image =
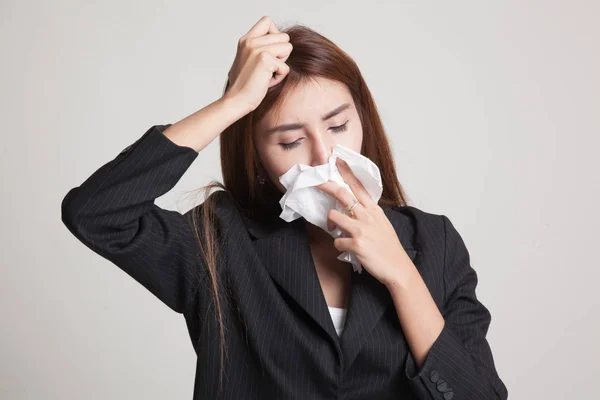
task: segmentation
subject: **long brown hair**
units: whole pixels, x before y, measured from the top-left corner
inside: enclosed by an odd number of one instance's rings
[[[270,111],[276,112],[286,94],[303,82],[319,77],[339,82],[347,86],[351,94],[359,115],[363,130],[361,154],[373,161],[380,170],[384,189],[378,204],[383,205],[403,206],[407,204],[402,186],[398,181],[391,149],[373,98],[356,64],[349,56],[330,40],[308,27],[297,24],[281,30],[289,35],[293,49],[286,63],[291,69],[283,81],[269,89],[259,107],[232,124],[220,134],[220,149],[223,183],[213,181],[203,187],[205,200],[201,207],[194,208],[191,213],[195,234],[205,261],[215,304],[217,321],[220,327],[220,350],[221,372],[218,386],[221,391],[224,360],[226,356],[225,335],[221,302],[218,294],[221,289],[217,271],[218,249],[214,228],[216,218],[214,196],[206,196],[211,190],[217,188],[226,191],[234,200],[241,212],[248,216],[261,218],[279,208],[279,200],[282,194],[270,181],[261,163],[254,145],[255,125]],[[265,184],[257,184],[257,174],[265,178]],[[229,88],[229,79],[225,84],[224,94]]]

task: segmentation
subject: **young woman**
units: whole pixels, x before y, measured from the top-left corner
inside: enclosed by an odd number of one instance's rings
[[[486,334],[491,320],[490,312],[476,298],[477,274],[470,265],[469,254],[459,233],[446,216],[431,214],[407,204],[395,171],[390,147],[372,97],[355,62],[332,42],[310,29],[298,25],[280,32],[269,17],[263,17],[241,38],[223,97],[174,124],[156,125],[80,185],[69,191],[62,202],[62,220],[71,232],[92,250],[117,265],[172,309],[184,315],[198,359],[194,399],[507,399],[507,390],[496,371]],[[384,190],[380,200],[375,203],[343,161],[337,166],[353,193],[331,181],[318,187],[347,206],[345,212],[331,211],[327,217],[331,228],[338,226],[347,234],[337,239],[301,218],[289,223],[279,218],[279,200],[285,191],[278,178],[295,164],[325,165],[334,145],[339,143],[371,159],[380,168]],[[159,208],[153,201],[173,187],[204,148],[219,134],[223,182],[206,185],[206,200],[185,214]],[[364,272],[354,273],[351,265],[336,258],[343,250],[356,253]]]

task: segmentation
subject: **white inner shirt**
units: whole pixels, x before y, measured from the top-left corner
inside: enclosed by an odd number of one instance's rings
[[[344,327],[345,318],[347,309],[343,308],[335,307],[328,306],[337,334],[340,335]]]

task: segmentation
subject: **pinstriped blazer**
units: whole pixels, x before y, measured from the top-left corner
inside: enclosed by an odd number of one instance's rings
[[[498,375],[486,336],[491,319],[490,311],[476,298],[477,273],[470,265],[469,253],[459,233],[446,216],[428,213],[411,206],[398,207],[382,206],[406,251],[418,269],[445,319],[445,325],[422,365],[418,368],[410,352],[391,297],[386,288],[366,271],[352,274],[347,316],[341,337],[337,335],[317,276],[303,219],[288,223],[278,218],[265,221],[254,220],[240,213],[226,191],[214,192],[217,208],[216,220],[220,250],[218,264],[228,356],[224,365],[224,384],[222,392],[217,393],[219,372],[219,333],[207,269],[192,232],[190,215],[162,209],[153,203],[155,199],[172,189],[199,154],[192,148],[177,145],[162,134],[168,125],[154,125],[131,145],[66,194],[61,205],[62,221],[73,235],[93,251],[122,269],[169,307],[184,316],[197,358],[194,399],[445,399],[507,399],[507,389]]]

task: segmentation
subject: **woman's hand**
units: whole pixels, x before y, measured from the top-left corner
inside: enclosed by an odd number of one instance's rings
[[[355,254],[362,265],[369,273],[386,286],[392,282],[400,283],[404,274],[411,270],[407,268],[412,262],[402,246],[394,228],[380,206],[373,200],[368,192],[344,161],[338,158],[336,164],[344,180],[351,189],[353,193],[331,180],[316,187],[335,198],[343,205],[352,206],[355,197],[358,203],[353,209],[353,217],[333,209],[328,212],[328,223],[332,230],[337,225],[347,236],[334,239],[334,245],[340,252],[349,251]]]
[[[269,88],[281,82],[289,72],[289,68],[285,62],[293,49],[287,33],[281,33],[268,16],[263,16],[238,42],[236,57],[228,74],[228,88],[224,95],[234,98],[245,103],[248,107],[248,113],[257,108],[264,98]]]

